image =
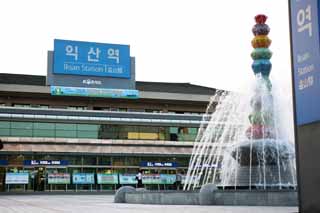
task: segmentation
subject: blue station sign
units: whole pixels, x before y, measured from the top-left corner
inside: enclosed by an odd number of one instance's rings
[[[69,162],[66,160],[24,160],[24,165],[27,166],[64,166],[69,165]]]
[[[294,87],[296,100],[295,104],[296,110],[297,125],[301,125],[306,124],[320,120],[320,97],[319,93],[320,89],[320,55],[319,32],[319,1],[311,0],[302,0],[304,1],[291,0],[291,31],[292,41],[293,67]]]
[[[121,78],[130,78],[130,50],[129,45],[108,44],[88,42],[64,40],[54,39],[54,49],[53,72],[55,74],[81,75],[92,76],[97,76]]]
[[[141,163],[140,161],[140,166],[143,167],[178,167],[178,163],[174,162],[150,162],[142,161]]]
[[[7,166],[8,165],[8,161],[6,160],[0,160],[0,166]]]

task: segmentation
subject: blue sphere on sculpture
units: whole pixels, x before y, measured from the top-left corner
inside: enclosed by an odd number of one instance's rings
[[[259,60],[255,60],[252,65],[253,72],[256,74],[262,73],[261,74],[264,76],[269,76],[272,66],[271,62],[269,60],[265,59],[261,59]]]

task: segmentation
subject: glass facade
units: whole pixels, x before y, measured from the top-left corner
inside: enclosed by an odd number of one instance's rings
[[[61,191],[71,190],[75,191],[80,190],[114,190],[124,184],[117,181],[121,180],[117,178],[114,183],[99,183],[98,178],[101,174],[106,175],[116,175],[116,177],[125,176],[135,176],[141,168],[145,176],[161,175],[166,176],[175,176],[177,168],[186,174],[189,161],[189,157],[172,157],[150,156],[134,156],[82,155],[41,154],[0,154],[0,160],[8,160],[8,166],[0,167],[0,191],[50,191],[63,190]],[[6,184],[5,178],[7,173],[28,173],[29,178],[26,184]],[[24,160],[49,161],[68,161],[68,165],[58,166],[36,165],[25,165]],[[92,184],[76,184],[72,178],[78,174],[93,174],[94,180]],[[178,167],[141,167],[141,162],[174,162],[178,164]],[[174,183],[146,183],[145,188],[152,189],[174,189]],[[137,183],[127,183],[127,185],[134,185]]]
[[[174,189],[174,179],[177,172],[182,172],[186,173],[190,157],[184,151],[179,154],[156,152],[135,152],[127,154],[120,152],[93,154],[85,151],[71,153],[53,150],[43,153],[30,151],[8,152],[0,153],[0,159],[9,162],[5,165],[0,165],[0,191],[55,191],[106,190],[115,190],[123,185],[130,185],[135,186],[135,179],[133,179],[140,169],[143,170],[145,184],[144,187],[150,189]],[[52,115],[50,110],[43,115],[37,111],[33,112],[18,111],[0,119],[0,137],[34,137],[45,142],[44,138],[100,139],[131,140],[174,141],[181,144],[164,143],[170,152],[172,145],[176,150],[188,148],[193,144],[181,143],[186,141],[194,142],[198,132],[198,119],[186,117],[174,119],[167,115],[163,115],[164,119],[155,118],[145,115],[130,120],[131,116],[125,118],[112,116],[110,120],[99,119],[104,117],[94,115],[91,117],[90,112],[81,116],[76,113],[65,113],[67,109]],[[61,165],[33,163],[30,162],[45,162],[58,161],[69,163]],[[132,110],[128,108],[111,108],[107,110],[124,112]],[[92,183],[76,183],[77,179],[81,180],[93,178]],[[86,110],[80,106],[67,107],[71,110]],[[152,109],[147,112],[160,113],[160,109]],[[19,107],[30,107],[31,105],[25,106],[23,104]],[[15,183],[19,180],[27,183]],[[110,183],[111,179],[117,183]],[[122,149],[126,149],[126,144]]]
[[[106,124],[90,124],[68,123],[31,122],[9,121],[0,121],[0,136],[25,137],[39,137],[62,138],[77,138],[100,139],[113,139],[146,140],[155,140],[178,141],[194,141],[197,134],[198,128],[183,127],[151,126],[128,125]]]

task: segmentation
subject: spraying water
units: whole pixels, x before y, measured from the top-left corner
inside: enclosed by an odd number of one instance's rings
[[[208,183],[214,183],[222,188],[247,189],[264,189],[275,188],[279,189],[296,187],[296,176],[295,159],[293,141],[290,141],[286,133],[282,115],[277,96],[277,91],[273,91],[271,82],[269,76],[271,69],[270,59],[272,54],[268,48],[272,42],[267,36],[270,30],[267,24],[265,24],[267,18],[264,14],[255,16],[256,24],[253,28],[253,32],[255,36],[251,44],[255,48],[251,55],[254,61],[252,66],[255,76],[252,88],[246,95],[225,92],[219,91],[215,95],[210,101],[206,113],[203,118],[194,146],[184,187],[185,190],[194,189]]]

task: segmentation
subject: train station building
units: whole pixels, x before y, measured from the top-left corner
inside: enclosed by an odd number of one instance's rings
[[[8,74],[0,74],[0,138],[4,148],[0,152],[0,191],[29,191],[80,190],[112,190],[121,185],[136,185],[135,176],[140,169],[144,171],[144,183],[148,188],[169,189],[173,186],[176,172],[186,173],[194,142],[203,116],[211,96],[215,94],[216,89],[185,83],[140,82],[135,80],[135,59],[129,55],[129,46],[59,40],[55,40],[54,51],[48,51],[48,67],[47,76]],[[103,61],[103,57],[109,60]]]

